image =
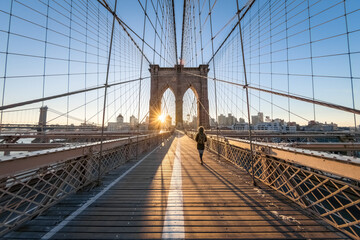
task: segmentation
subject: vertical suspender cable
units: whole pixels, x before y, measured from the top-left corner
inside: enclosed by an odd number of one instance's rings
[[[186,14],[187,2],[189,0],[184,0],[183,11],[183,15],[182,30],[181,47],[180,57],[180,61],[179,65],[180,64],[182,63],[184,59],[183,60],[184,56],[184,38],[185,32],[184,34],[185,28],[185,20],[186,22],[185,18]]]
[[[111,34],[109,50],[108,61],[107,66],[106,79],[104,91],[103,113],[102,120],[101,136],[100,143],[100,151],[98,165],[98,184],[100,184],[101,170],[101,162],[103,155],[103,140],[104,134],[105,114],[106,109],[107,93],[108,85],[109,71],[111,59],[112,46],[114,31],[116,15],[117,4],[117,0],[115,0],[115,5],[113,13],[112,11],[113,16],[113,20]]]
[[[213,61],[213,69],[214,75],[213,73],[214,79],[214,87],[215,95],[214,93],[215,99],[215,107],[216,123],[217,135],[218,149],[217,154],[219,159],[220,157],[220,153],[219,134],[219,130],[218,119],[217,100],[217,96],[216,79],[215,60],[214,58]],[[214,56],[214,46],[213,41],[214,37],[213,36],[212,19],[212,15],[211,11],[210,0],[208,1],[209,9],[209,14],[210,26],[211,34],[212,52],[212,56]]]
[[[164,15],[165,11],[164,6],[164,1],[161,6],[162,12],[161,28],[161,35],[160,42],[163,43],[163,35],[167,34],[163,32],[165,32],[164,27]],[[161,44],[162,46],[160,47],[159,60],[159,64],[161,67],[162,63],[161,65],[162,58],[161,55],[162,57],[163,44]]]
[[[193,21],[194,35],[194,39],[195,55],[195,66],[198,66],[198,59],[197,48],[196,33],[197,35],[196,30],[196,25],[195,10],[195,3],[193,6]]]
[[[166,62],[167,58],[167,54],[168,50],[167,51],[168,45],[167,45],[168,29],[168,19],[167,17],[163,17],[165,18],[165,29],[164,40],[165,44],[164,49],[164,56],[165,57],[161,58],[161,54],[160,53],[160,58],[163,59],[164,63],[163,63],[165,67],[167,60]],[[168,14],[168,9],[165,3],[164,12],[166,14]],[[160,64],[161,66],[161,63]]]
[[[97,56],[97,86],[99,86],[99,81],[100,73],[99,75],[100,67],[99,69],[100,63],[100,10],[98,7],[97,12]],[[99,114],[97,113],[101,112],[99,110],[99,91],[97,88],[97,109],[96,113],[97,121],[97,125],[99,125]]]
[[[349,64],[350,77],[351,81],[352,100],[352,104],[354,109],[355,109],[355,102],[354,91],[353,76],[352,63],[350,45],[349,33],[348,20],[346,7],[346,3],[345,0],[343,1],[344,5],[344,15],[346,27],[347,43],[348,56]],[[357,130],[357,126],[356,115],[354,112],[354,123],[355,133]]]
[[[308,0],[307,3],[308,20],[309,28],[309,43],[310,53],[311,71],[312,91],[312,99],[315,100],[314,82],[314,71],[313,54],[313,47],[311,29],[311,22],[310,5],[310,0]],[[315,105],[313,102],[313,113],[314,119],[312,120],[316,121],[316,116]]]
[[[45,38],[44,47],[44,54],[43,69],[43,73],[42,90],[42,98],[46,97],[45,96],[45,84],[46,76],[45,78],[46,73],[46,69],[47,51],[48,34],[48,30],[49,14],[49,8],[50,0],[48,0],[47,3],[46,20]],[[44,101],[42,101],[42,106],[44,106]]]
[[[44,50],[44,54],[43,67],[42,86],[42,98],[46,97],[45,96],[45,90],[46,70],[47,54],[48,36],[48,32],[49,14],[49,4],[50,4],[49,0],[47,1],[46,20],[46,28],[45,33]],[[41,133],[45,134],[44,128],[46,124],[47,123],[42,121],[44,120],[42,118],[41,121],[42,125],[38,127],[41,129]],[[44,107],[44,101],[42,101],[42,107]]]
[[[137,134],[137,142],[136,155],[136,159],[138,159],[139,142],[140,126],[140,113],[141,95],[142,79],[142,75],[143,61],[144,57],[142,56],[141,55],[140,68],[139,87],[139,93],[138,102],[139,100],[138,107],[138,113]],[[142,53],[144,50],[145,34],[146,24],[146,20],[147,12],[146,14],[147,8],[147,3],[148,1],[146,0],[145,5],[145,9],[143,29],[142,44]],[[156,32],[156,29],[155,30]]]
[[[272,12],[271,3],[269,3],[269,19],[270,31],[269,29],[270,35],[270,70],[271,92],[273,89],[273,50],[272,46],[273,42],[272,29]],[[273,113],[273,94],[271,94],[271,121],[274,118]]]
[[[242,56],[244,73],[245,85],[244,87],[246,91],[247,106],[248,120],[249,128],[248,133],[249,133],[250,153],[251,162],[252,176],[252,181],[254,186],[256,185],[254,175],[255,171],[254,170],[254,162],[253,151],[252,136],[250,118],[250,110],[249,97],[248,88],[247,77],[246,68],[243,42],[241,25],[240,18],[240,13],[238,0],[237,1],[237,13],[239,22],[238,27],[239,25],[239,31],[241,46]]]
[[[203,54],[203,49],[202,34],[202,29],[201,14],[200,5],[200,1],[198,0],[199,16],[199,26],[200,44],[201,50],[200,48],[201,52],[201,62],[203,65],[204,61]]]
[[[287,1],[285,1],[285,15],[286,39],[286,55],[287,73],[287,94],[290,94],[290,79],[289,62],[289,46],[288,21],[288,16]],[[292,121],[291,120],[290,107],[290,98],[288,98],[288,122]]]
[[[5,96],[6,81],[7,75],[8,54],[9,46],[10,34],[12,18],[13,6],[13,0],[11,2],[10,8],[9,21],[8,27],[7,40],[5,57],[5,61],[4,78],[2,96],[2,106],[4,106]],[[3,110],[1,110],[0,124],[4,123],[3,122]],[[0,133],[2,128],[0,126]]]
[[[85,73],[84,80],[85,90],[87,87],[87,68],[88,60],[87,62],[88,48],[88,19],[89,11],[88,0],[86,3],[86,27],[85,32],[86,30],[85,37],[85,69],[84,67]],[[87,115],[87,94],[85,91],[84,95],[84,99],[85,103],[84,108],[84,121],[85,127],[86,125],[87,119],[86,121]]]
[[[72,25],[73,19],[72,21],[73,15],[73,1],[71,0],[70,5],[70,20],[69,33],[68,52],[68,70],[67,89],[68,94],[70,91],[70,79],[71,61],[71,49],[72,31]],[[71,97],[67,96],[66,119],[66,126],[69,126],[69,112],[70,98]]]
[[[261,86],[261,63],[260,58],[261,60],[261,53],[260,55],[261,50],[260,33],[260,1],[258,1],[258,7],[257,5],[258,10],[257,12],[258,20],[257,18],[258,24],[257,23],[258,31],[258,63],[259,61],[258,70],[258,86]],[[260,113],[261,111],[261,91],[258,91],[259,97],[258,95],[259,101],[259,106],[258,108]]]
[[[176,29],[175,14],[174,0],[172,0],[172,9],[173,25],[174,38],[175,50],[175,65],[177,62],[178,57],[177,52],[177,46],[176,33]]]
[[[158,18],[158,11],[159,1],[157,1],[155,13],[156,15],[155,27],[155,31],[157,30]],[[155,57],[156,47],[156,43],[157,37],[155,33],[154,36],[154,47],[153,56],[153,60],[152,64],[155,64]],[[161,42],[160,44],[160,49],[161,47]]]

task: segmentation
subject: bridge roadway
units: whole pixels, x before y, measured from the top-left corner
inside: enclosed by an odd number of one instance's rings
[[[343,234],[332,228],[321,220],[307,214],[279,194],[262,185],[256,187],[252,186],[250,177],[243,171],[222,160],[218,160],[216,156],[209,152],[205,152],[204,159],[206,164],[200,165],[196,148],[195,142],[184,135],[179,133],[136,163],[133,161],[117,169],[105,177],[102,186],[89,191],[82,191],[69,197],[46,211],[41,215],[3,237],[7,239],[145,239],[175,238],[200,239],[227,239],[348,239]]]

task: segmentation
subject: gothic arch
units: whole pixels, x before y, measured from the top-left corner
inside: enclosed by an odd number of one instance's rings
[[[190,118],[189,120],[188,118],[189,124],[194,120],[190,117],[194,116],[194,114],[195,112],[197,117],[198,117],[197,115],[200,109],[198,108],[200,107],[199,96],[195,88],[191,86],[189,86],[185,91],[182,97],[184,103],[185,102],[188,100],[185,95],[189,92],[191,92],[193,95],[195,99],[195,107],[194,104],[193,106],[194,102],[187,102],[191,105],[189,106],[190,112],[185,111],[186,106],[183,105],[183,115],[184,119],[186,119],[186,117],[184,114],[191,113],[190,115],[188,114]],[[197,126],[199,126],[199,122],[197,120]],[[194,107],[195,111],[193,113],[192,111]],[[191,98],[190,100],[192,100]]]
[[[173,96],[176,96],[175,93],[174,89],[168,84],[167,83],[165,84],[161,87],[159,92],[160,100],[160,102],[164,94],[168,89],[172,91],[171,92],[175,95]]]
[[[197,99],[198,101],[199,97],[199,96],[198,92],[194,86],[190,85],[183,91],[183,92],[181,97],[183,98],[185,94],[188,90],[192,90],[192,91]]]
[[[181,65],[177,65],[173,68],[161,68],[157,65],[150,65],[151,79],[150,114],[149,118],[150,122],[149,129],[158,129],[158,122],[157,118],[161,111],[161,99],[165,91],[169,88],[173,91],[175,98],[176,112],[175,110],[176,125],[178,128],[182,128],[183,122],[183,97],[185,93],[189,88],[193,91],[197,98],[201,103],[201,107],[198,106],[198,125],[201,125],[209,129],[209,118],[207,114],[209,110],[208,98],[207,81],[208,65],[201,65],[197,68],[185,68]]]

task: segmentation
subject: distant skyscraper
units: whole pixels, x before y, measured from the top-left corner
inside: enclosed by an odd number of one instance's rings
[[[218,123],[221,127],[222,126],[226,125],[226,117],[222,114],[221,113],[218,117]]]
[[[259,119],[257,115],[253,116],[251,116],[251,121],[252,125],[255,125],[259,123]]]
[[[228,117],[226,119],[226,125],[229,126],[230,126],[236,123],[237,121],[237,120],[234,116],[233,117],[231,113],[228,113]]]
[[[124,117],[120,114],[119,114],[116,120],[116,122],[122,124],[124,121]]]
[[[264,121],[263,113],[262,112],[258,112],[258,114],[254,116],[251,116],[251,121],[253,125],[255,125],[259,123],[263,123]]]
[[[262,112],[258,112],[258,119],[260,123],[263,123],[264,121],[264,116]]]
[[[138,123],[138,119],[134,116],[132,115],[130,118],[130,126],[136,126]]]

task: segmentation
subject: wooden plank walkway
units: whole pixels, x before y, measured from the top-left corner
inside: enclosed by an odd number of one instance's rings
[[[101,192],[101,188],[88,192],[82,192],[74,195],[51,208],[35,219],[6,235],[4,239],[39,239],[45,236],[54,239],[149,239],[172,238],[202,239],[349,239],[320,220],[307,215],[288,200],[264,186],[254,187],[251,183],[251,178],[244,172],[221,160],[217,160],[215,155],[205,151],[204,160],[206,164],[200,165],[195,143],[186,136],[179,134],[157,149],[95,201],[87,207],[85,203],[92,197]],[[104,188],[130,168],[128,164],[111,173],[104,181]],[[69,222],[63,222],[68,216],[73,216]],[[82,207],[83,211],[78,210]]]

